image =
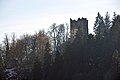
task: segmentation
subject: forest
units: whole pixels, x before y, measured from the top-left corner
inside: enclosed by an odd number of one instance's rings
[[[8,37],[8,35],[6,32],[4,40],[0,46],[0,80],[120,80],[120,15],[115,13],[115,11],[113,17],[111,18],[109,13],[107,11],[104,17],[98,12],[93,26],[94,34],[88,34],[87,38],[83,39],[81,33],[79,29],[77,33],[76,37],[72,43],[70,41],[70,36],[69,25],[67,24],[61,24],[57,25],[56,23],[53,23],[50,27],[46,33],[44,30],[40,30],[31,35],[29,34],[24,34],[19,37],[21,38],[16,38],[16,34],[15,33],[11,34],[11,37]]]

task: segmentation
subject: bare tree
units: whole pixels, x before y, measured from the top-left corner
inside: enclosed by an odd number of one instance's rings
[[[9,44],[9,39],[7,34],[5,34],[5,37],[3,43],[4,43],[5,55],[5,66],[7,67],[8,64],[10,60],[10,59],[9,46],[10,42]]]

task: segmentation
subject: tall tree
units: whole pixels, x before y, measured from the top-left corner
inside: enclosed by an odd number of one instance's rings
[[[106,12],[105,19],[104,20],[105,26],[104,30],[105,28],[104,32],[104,36],[107,36],[110,32],[111,23],[110,16],[108,12]]]
[[[50,71],[51,65],[51,47],[48,41],[45,46],[44,60],[43,69],[43,80],[49,80]]]
[[[5,60],[5,64],[6,68],[9,62],[11,57],[9,56],[11,56],[10,53],[9,49],[10,50],[9,48],[10,46],[9,43],[10,45],[9,41],[8,36],[9,35],[5,34],[5,38],[3,42],[4,42],[5,48],[5,55],[6,55]]]
[[[120,42],[119,43],[120,37],[119,33],[120,35],[120,15],[117,15],[113,20],[111,30],[111,38],[112,42],[111,42],[114,49],[116,48],[116,49],[120,50],[119,48]]]
[[[65,43],[68,37],[65,36],[68,35],[68,29],[67,27],[66,29],[64,24],[56,25],[54,22],[52,26],[51,25],[49,30],[48,33],[49,37],[50,35],[51,44],[53,48],[52,49],[53,53],[52,57],[53,55],[53,62],[55,60],[56,56],[57,54],[58,56],[58,54],[63,52],[63,43]]]
[[[16,36],[14,32],[12,35],[12,37],[10,45],[10,51],[12,59],[17,59],[16,55],[15,51],[16,53],[15,49],[16,43]]]
[[[100,14],[99,12],[98,12],[95,23],[94,24],[94,31],[96,35],[97,40],[98,39],[100,39],[104,38],[104,33],[105,29],[104,31],[105,27],[105,26],[103,18]]]

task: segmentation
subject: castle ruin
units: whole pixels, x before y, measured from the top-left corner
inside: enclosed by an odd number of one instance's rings
[[[73,42],[76,36],[77,31],[78,33],[78,28],[80,32],[81,30],[80,34],[81,32],[80,36],[81,34],[83,39],[87,37],[88,35],[88,20],[85,18],[80,18],[82,19],[78,18],[78,20],[72,20],[70,17],[70,36],[71,40],[69,41]]]

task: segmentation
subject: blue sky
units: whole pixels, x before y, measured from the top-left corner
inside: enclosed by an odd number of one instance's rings
[[[54,23],[60,24],[61,23],[69,23],[69,20],[70,18],[75,19],[83,17],[87,18],[89,21],[89,31],[91,34],[94,24],[95,18],[97,14],[97,12],[99,12],[104,16],[107,11],[108,11],[111,16],[113,15],[113,12],[115,12],[118,14],[120,14],[120,1],[118,0],[0,0],[0,42],[3,40],[4,36],[5,32],[6,33],[9,35],[14,32],[18,35],[18,36],[23,34],[24,33],[34,34],[34,32],[39,30],[40,29],[46,29],[46,30]]]

